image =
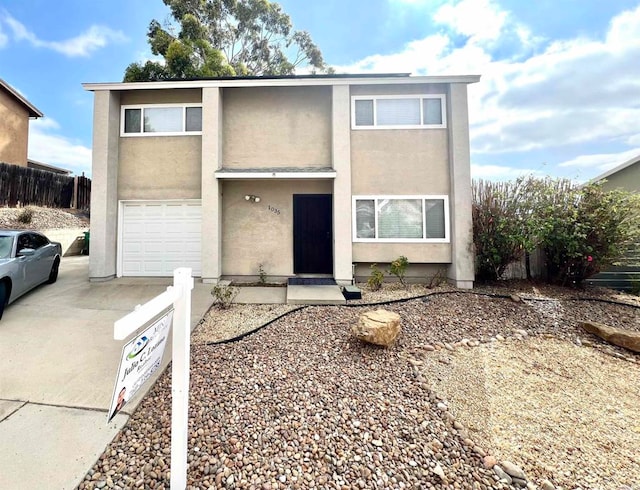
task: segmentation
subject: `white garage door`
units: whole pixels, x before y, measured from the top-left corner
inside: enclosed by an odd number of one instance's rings
[[[123,204],[121,242],[121,270],[123,276],[172,276],[175,268],[182,267],[191,267],[195,276],[201,276],[201,223],[202,217],[200,201],[146,201],[144,202],[127,202]]]

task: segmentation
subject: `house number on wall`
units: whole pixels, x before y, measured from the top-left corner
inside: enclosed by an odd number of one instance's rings
[[[270,205],[268,205],[268,210],[277,215],[280,215],[281,213],[280,209],[274,207]]]

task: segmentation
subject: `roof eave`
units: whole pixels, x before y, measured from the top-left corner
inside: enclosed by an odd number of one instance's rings
[[[178,81],[128,82],[86,83],[81,84],[86,91],[139,90],[152,90],[176,88],[256,87],[306,86],[357,85],[381,85],[439,83],[457,83],[470,84],[479,82],[481,75],[455,75],[453,76],[413,76],[373,77],[369,78],[355,77],[333,78],[316,77],[302,78],[272,78],[268,79],[252,78],[192,80]]]
[[[34,119],[45,116],[44,114],[32,104],[4,80],[0,79],[0,87],[4,88],[8,92],[22,105],[26,108],[29,114],[29,118]]]
[[[637,155],[629,160],[609,170],[598,176],[591,179],[588,183],[593,183],[598,182],[605,179],[610,176],[636,163],[640,162],[640,155]]]

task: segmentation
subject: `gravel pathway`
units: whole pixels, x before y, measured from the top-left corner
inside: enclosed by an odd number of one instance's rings
[[[240,332],[238,321],[226,334],[203,324],[194,335],[190,400],[189,489],[246,488],[265,489],[286,488],[440,488],[481,489],[517,488],[511,484],[500,482],[491,458],[510,459],[526,471],[531,489],[549,478],[560,488],[619,488],[619,483],[635,484],[635,473],[627,471],[614,485],[597,486],[609,470],[605,458],[567,460],[567,465],[580,464],[580,469],[549,466],[546,453],[535,460],[528,452],[530,446],[516,441],[532,436],[531,432],[514,433],[507,445],[491,435],[492,425],[478,422],[463,410],[478,411],[480,421],[492,420],[488,414],[500,410],[506,414],[500,423],[511,427],[520,422],[519,407],[533,407],[524,418],[540,417],[538,398],[552,400],[542,384],[530,392],[509,393],[530,356],[515,347],[538,341],[544,351],[547,335],[571,349],[580,337],[582,363],[592,359],[593,345],[615,367],[614,376],[622,377],[627,365],[637,369],[637,357],[609,347],[579,331],[578,321],[584,317],[640,330],[640,310],[601,303],[514,301],[454,292],[384,307],[401,315],[404,331],[396,345],[388,349],[369,347],[351,339],[349,328],[367,307],[308,307],[290,314],[238,342],[206,346],[206,340],[218,340]],[[170,372],[165,373],[78,488],[169,488]],[[576,419],[573,427],[564,427],[569,439],[604,450],[591,427]],[[261,314],[271,318],[282,313],[278,308],[263,311],[254,305],[237,308],[249,319],[246,330],[252,330]],[[619,440],[621,455],[638,446],[631,432]],[[497,354],[491,369],[485,367],[481,351]],[[503,382],[487,392],[488,381],[504,376]],[[527,330],[516,337],[535,340],[511,341],[513,330]],[[593,403],[593,399],[576,397],[570,403]],[[226,321],[217,323],[217,330],[233,322],[231,312]],[[561,356],[549,347],[546,360]],[[465,393],[460,403],[451,393]],[[616,407],[629,407],[627,398]],[[574,415],[593,407],[581,406]],[[496,390],[508,395],[498,400]],[[504,344],[503,352],[491,347]],[[611,457],[611,466],[620,461]],[[543,439],[535,446],[544,448]]]

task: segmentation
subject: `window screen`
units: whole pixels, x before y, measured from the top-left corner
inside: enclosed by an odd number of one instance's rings
[[[202,131],[202,107],[186,107],[186,131]]]
[[[442,110],[441,99],[437,98],[426,98],[422,100],[423,104],[423,124],[428,125],[442,125]]]
[[[441,199],[434,199],[436,200],[427,199],[425,202],[426,228],[426,238],[445,238],[445,218],[444,201]]]
[[[374,111],[373,107],[374,101],[372,100],[355,100],[355,122],[356,126],[373,126],[374,122]]]

